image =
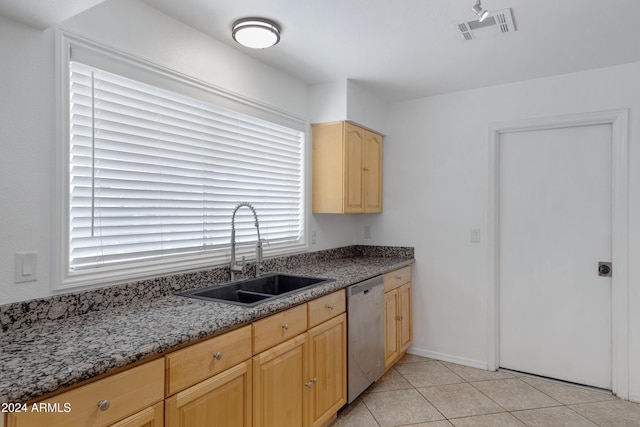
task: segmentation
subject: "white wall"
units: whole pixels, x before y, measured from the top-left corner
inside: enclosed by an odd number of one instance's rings
[[[310,119],[312,123],[322,123],[348,120],[383,134],[387,132],[387,104],[377,97],[356,81],[349,79],[333,82],[317,84],[310,87]]]
[[[55,64],[53,31],[42,32],[0,16],[0,94],[0,251],[0,304],[50,296],[52,231],[52,199],[58,195],[52,194],[53,167],[52,160],[56,139],[54,85]],[[304,83],[294,79],[135,0],[112,0],[101,4],[63,23],[62,28],[109,46],[113,47],[228,90],[305,118],[309,118],[309,87]],[[352,244],[352,218],[329,216],[313,217],[308,213],[308,224],[316,230],[317,243],[309,248],[316,250]],[[14,252],[35,250],[38,254],[38,278],[37,282],[14,284]],[[266,246],[265,256],[270,256]]]
[[[0,57],[2,61],[0,68],[0,191],[0,303],[19,300],[32,296],[47,294],[48,285],[51,230],[50,218],[52,166],[53,142],[53,38],[50,32],[40,32],[0,16]],[[41,278],[37,282],[13,284],[14,262],[14,252],[33,251],[38,253],[37,275]]]
[[[318,84],[310,86],[310,119],[311,123],[325,123],[346,120],[347,116],[347,79],[338,81]]]
[[[388,108],[387,104],[367,90],[365,87],[353,80],[348,79],[347,82],[347,120],[354,122],[383,134],[387,133],[387,117],[386,115]]]
[[[356,226],[371,225],[373,240],[362,243],[413,245],[416,250],[414,301],[414,352],[480,367],[487,366],[487,308],[488,284],[486,226],[488,187],[488,124],[495,122],[623,108],[630,108],[629,244],[630,370],[630,391],[632,400],[640,401],[640,262],[640,177],[640,63],[450,94],[390,105],[389,129],[384,148],[384,213],[378,217],[361,218]],[[481,228],[482,243],[470,243],[470,229]]]

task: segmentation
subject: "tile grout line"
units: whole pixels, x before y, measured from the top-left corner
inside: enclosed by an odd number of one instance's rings
[[[358,398],[362,404],[369,413],[378,426],[379,427],[381,427],[380,423],[373,413],[371,411],[366,403],[363,398],[359,397]]]
[[[559,402],[563,408],[564,407],[586,420],[593,423],[595,425],[600,426],[600,424],[584,415],[583,415],[576,411],[567,404]],[[550,396],[550,395],[534,385],[522,380],[525,383],[554,400],[559,401]],[[546,380],[556,384],[565,386],[569,386],[560,381]],[[605,399],[596,401],[594,402],[600,402],[610,400],[608,399]],[[579,387],[584,390],[588,390],[588,387]],[[528,376],[528,378],[539,378],[536,376]],[[576,384],[572,386],[577,386]]]
[[[443,418],[444,420],[449,421],[449,418],[444,415],[435,405],[414,386],[402,373],[396,370],[396,372],[410,384],[414,390],[428,402]],[[441,366],[442,366],[448,370],[448,371],[453,372],[447,367],[438,361],[435,361]],[[465,380],[456,374],[456,376],[457,376],[464,381]],[[391,368],[395,370],[395,366]]]

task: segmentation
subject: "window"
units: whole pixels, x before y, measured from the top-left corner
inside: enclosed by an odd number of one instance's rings
[[[304,132],[197,98],[123,76],[74,59],[71,54],[68,64],[68,199],[66,203],[66,282],[87,283],[108,279],[140,276],[139,272],[152,273],[167,270],[228,263],[230,239],[231,214],[238,202],[252,203],[259,215],[261,237],[266,240],[265,250],[269,252],[299,250],[304,247],[304,176],[303,172]],[[256,236],[253,214],[243,207],[236,217],[236,238],[240,246],[244,241],[250,259]]]

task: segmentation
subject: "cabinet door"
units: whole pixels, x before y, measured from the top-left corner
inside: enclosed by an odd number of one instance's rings
[[[307,364],[307,334],[304,333],[253,357],[253,427],[306,427],[308,423],[308,398],[309,394],[305,385],[309,383]]]
[[[364,156],[364,212],[373,213],[382,211],[382,136],[368,131],[365,133]]]
[[[410,345],[412,341],[411,301],[411,283],[407,283],[398,289],[399,317],[398,328],[399,352],[404,352]]]
[[[364,129],[353,125],[349,123],[345,123],[344,149],[345,151],[344,186],[344,211],[347,213],[360,213],[364,211],[363,173],[363,169],[365,133]]]
[[[251,372],[252,361],[248,360],[213,377],[203,381],[171,397],[166,400],[166,427],[189,427],[196,426],[219,427],[250,427],[252,419],[252,389]]]
[[[331,419],[346,402],[346,313],[336,317],[308,331],[309,339],[309,360],[311,383],[309,389],[311,393],[310,400],[311,427],[321,426]]]
[[[111,427],[164,427],[163,416],[163,402],[160,402],[155,405],[139,412],[121,421],[110,426]]]
[[[385,293],[385,368],[390,367],[396,360],[399,354],[397,330],[398,306],[398,290],[396,289],[392,291]]]

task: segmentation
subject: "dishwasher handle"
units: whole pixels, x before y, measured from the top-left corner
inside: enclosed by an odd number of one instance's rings
[[[367,280],[358,283],[348,287],[347,290],[347,297],[350,297],[356,294],[363,293],[367,294],[373,287],[379,286],[384,284],[384,279],[382,275],[379,275]]]

